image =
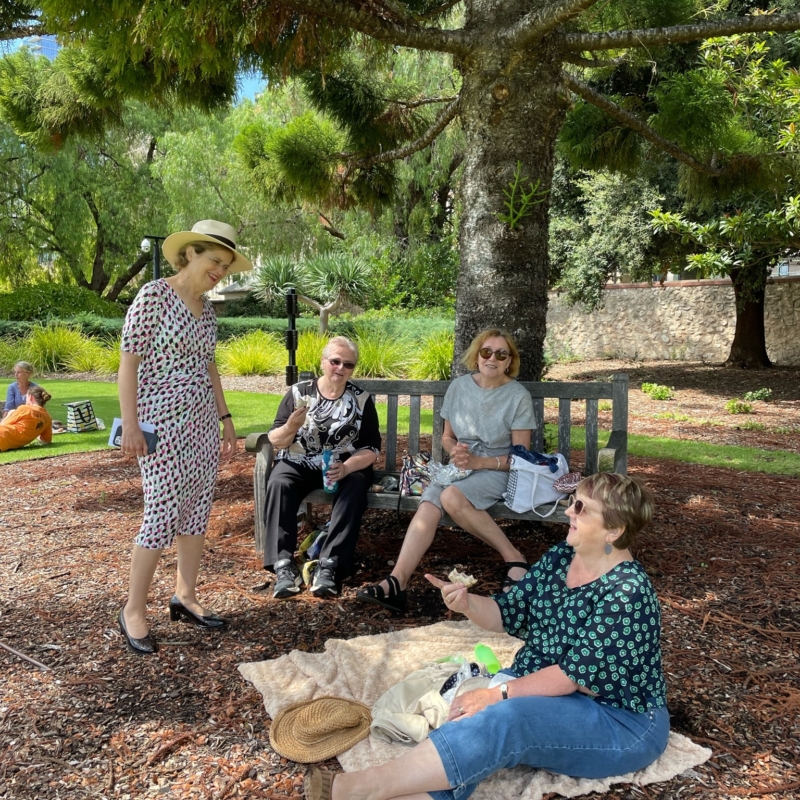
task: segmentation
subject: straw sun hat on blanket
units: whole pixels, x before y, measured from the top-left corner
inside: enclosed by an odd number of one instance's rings
[[[370,709],[362,703],[335,697],[321,697],[314,700],[299,702],[284,709],[277,714],[270,728],[269,737],[272,747],[279,755],[299,763],[309,763],[325,761],[344,752],[366,737],[370,732],[371,716]]]

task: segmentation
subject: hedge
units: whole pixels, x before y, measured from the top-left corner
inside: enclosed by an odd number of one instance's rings
[[[124,317],[125,310],[117,304],[104,299],[86,288],[52,283],[24,286],[12,292],[0,294],[0,320],[19,320],[46,321],[51,318],[73,316],[77,313],[89,313],[108,318]]]

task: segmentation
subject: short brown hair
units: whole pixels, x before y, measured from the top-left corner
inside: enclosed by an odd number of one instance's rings
[[[190,247],[199,255],[208,250],[216,249],[218,246],[206,241],[189,242],[178,251],[173,266],[177,271],[188,265],[188,260],[186,256],[186,249]],[[218,249],[227,249],[220,245]]]
[[[582,480],[576,490],[601,504],[604,525],[607,530],[622,528],[623,532],[613,543],[614,547],[622,550],[632,546],[639,531],[652,521],[654,509],[654,495],[640,480],[615,473],[597,473]]]
[[[520,367],[520,358],[518,349],[513,336],[504,329],[496,328],[487,328],[477,334],[466,351],[461,358],[461,363],[471,370],[476,370],[478,366],[478,353],[488,339],[495,337],[505,338],[510,356],[510,363],[505,371],[511,378],[515,378],[519,375]]]
[[[42,386],[36,386],[34,387],[30,387],[27,394],[32,397],[39,406],[44,407],[51,398],[51,396]]]

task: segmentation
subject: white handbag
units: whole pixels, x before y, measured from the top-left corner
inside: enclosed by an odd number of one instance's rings
[[[548,457],[557,459],[557,470],[552,472],[549,464],[538,465],[516,455],[510,456],[510,471],[507,489],[503,496],[505,503],[509,509],[517,513],[531,511],[543,518],[549,517],[555,512],[559,501],[568,495],[553,488],[553,483],[560,477],[568,473],[569,468],[565,457],[559,453],[555,453]],[[552,507],[545,513],[538,512],[536,507],[552,503]]]

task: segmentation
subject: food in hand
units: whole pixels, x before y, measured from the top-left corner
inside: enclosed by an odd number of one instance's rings
[[[310,398],[306,396],[301,396],[296,402],[296,411],[302,408],[306,408],[310,402]]]
[[[454,568],[448,575],[448,580],[452,583],[460,583],[467,588],[474,586],[478,581],[472,576],[468,574],[460,572],[458,569]]]

